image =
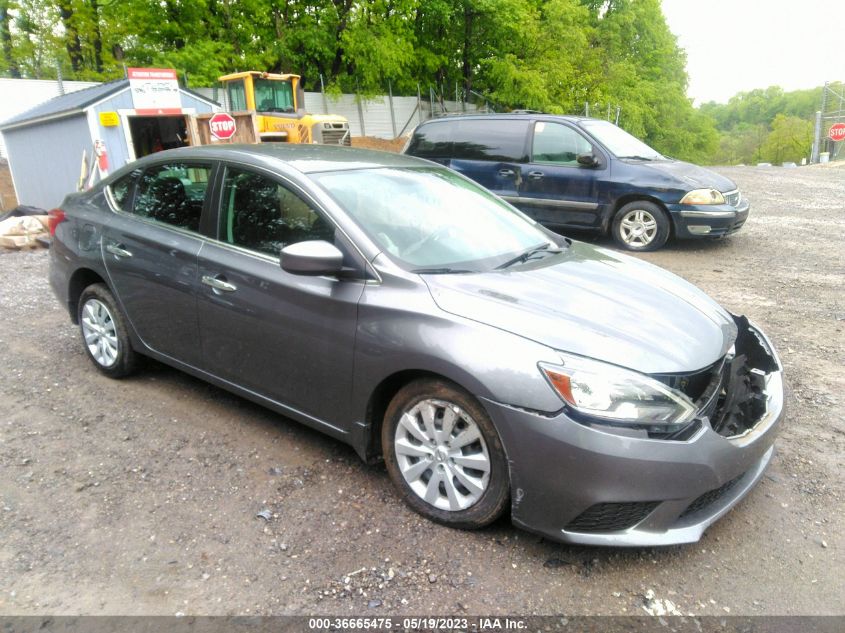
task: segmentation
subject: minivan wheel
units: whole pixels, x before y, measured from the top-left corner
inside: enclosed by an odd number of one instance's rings
[[[137,364],[137,353],[132,349],[128,336],[125,320],[108,288],[102,284],[93,284],[85,289],[81,294],[78,305],[78,319],[85,349],[89,357],[97,368],[106,375],[113,378],[118,378],[126,376],[133,372]]]
[[[646,201],[633,201],[621,207],[615,215],[612,226],[612,235],[617,244],[625,249],[633,251],[650,251],[657,250],[665,244],[670,234],[670,222],[665,212],[657,204]]]
[[[382,443],[385,463],[390,477],[405,502],[419,514],[448,526],[469,529],[480,528],[496,520],[506,509],[509,498],[509,480],[505,455],[499,438],[491,421],[478,402],[463,390],[442,380],[424,379],[412,382],[399,391],[388,406],[382,428]]]

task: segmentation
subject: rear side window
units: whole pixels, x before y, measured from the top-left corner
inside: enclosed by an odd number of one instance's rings
[[[569,166],[578,166],[577,159],[578,154],[592,152],[592,146],[583,136],[573,129],[561,124],[541,121],[535,124],[533,140],[533,162],[550,163]]]
[[[496,161],[523,162],[527,161],[526,148],[526,137],[530,121],[525,120],[485,119],[468,119],[437,122],[422,126],[418,129],[408,149],[408,154],[426,158],[443,158]]]
[[[208,187],[211,166],[207,164],[170,163],[172,164],[158,165],[145,171],[138,183],[138,191],[132,213],[142,217],[154,220],[191,231],[198,231],[203,207]]]
[[[408,148],[407,153],[415,156],[429,158],[452,158],[452,139],[453,125],[451,121],[442,121],[420,126],[415,132]]]
[[[107,187],[107,194],[113,207],[119,210],[127,212],[131,211],[131,198],[135,177],[135,172],[118,180]]]

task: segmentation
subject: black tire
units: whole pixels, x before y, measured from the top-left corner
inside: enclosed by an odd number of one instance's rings
[[[98,283],[86,287],[81,294],[78,303],[78,318],[83,345],[87,355],[97,369],[107,376],[114,378],[121,378],[129,375],[135,371],[138,361],[138,354],[133,350],[128,335],[128,330],[125,318],[108,288],[103,284]],[[91,313],[86,313],[87,306],[95,310],[100,306],[104,307],[104,321],[107,327],[113,326],[113,336],[108,337],[116,342],[116,352],[113,356],[105,356],[101,354],[102,348],[98,348],[99,359],[86,341],[86,327],[90,328],[91,318]]]
[[[662,247],[669,238],[671,230],[670,220],[664,209],[657,204],[649,201],[642,200],[628,203],[622,206],[616,213],[612,222],[611,233],[613,238],[617,245],[626,250],[638,252],[654,251]],[[638,212],[642,212],[645,219],[654,219],[655,229],[653,234],[645,233],[650,239],[633,235],[629,228],[622,226],[626,218],[633,221]]]
[[[479,403],[469,394],[455,385],[442,380],[421,379],[408,384],[395,395],[387,409],[382,427],[382,447],[387,470],[402,499],[416,512],[429,519],[451,527],[466,529],[476,529],[488,525],[501,516],[508,506],[510,493],[507,459],[499,437],[490,419]],[[489,467],[486,486],[471,505],[460,509],[441,509],[428,502],[417,493],[406,480],[399,465],[399,459],[405,460],[406,465],[409,458],[396,455],[397,428],[403,415],[428,399],[451,405],[450,416],[456,405],[461,413],[455,413],[455,428],[444,440],[447,445],[454,439],[456,445],[461,433],[474,424],[484,441],[449,450],[468,452],[455,455],[454,459],[477,457],[485,448]],[[462,484],[458,475],[459,466],[454,463],[436,463],[430,461],[431,467],[418,478],[422,485],[429,485],[436,468],[440,469],[439,477],[443,477],[437,485],[442,503],[450,503],[453,497],[447,497],[445,488],[447,479],[452,482],[451,491],[454,496],[456,490],[462,501],[468,502],[461,489],[471,495],[471,491]],[[437,417],[442,432],[445,410],[437,408]],[[466,469],[461,466],[460,470],[465,482],[467,473],[482,473],[474,468]],[[445,462],[453,462],[453,458],[441,455]],[[430,472],[428,482],[424,480],[426,472]],[[422,430],[422,418],[420,418],[418,430]],[[406,433],[404,425],[400,433]]]

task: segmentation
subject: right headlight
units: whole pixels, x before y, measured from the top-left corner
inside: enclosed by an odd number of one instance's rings
[[[560,353],[562,364],[539,363],[540,368],[552,387],[567,405],[576,411],[597,420],[611,423],[648,426],[660,426],[668,429],[683,427],[695,417],[696,407],[686,395],[648,376],[605,363],[581,357]]]
[[[725,199],[722,193],[715,189],[711,188],[693,190],[684,195],[680,202],[681,204],[698,205],[720,205],[725,204]]]

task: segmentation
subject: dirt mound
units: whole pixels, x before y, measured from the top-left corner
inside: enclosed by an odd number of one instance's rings
[[[352,147],[371,149],[400,153],[407,140],[407,136],[398,137],[394,139],[386,139],[368,136],[363,136],[359,137],[352,137]]]

